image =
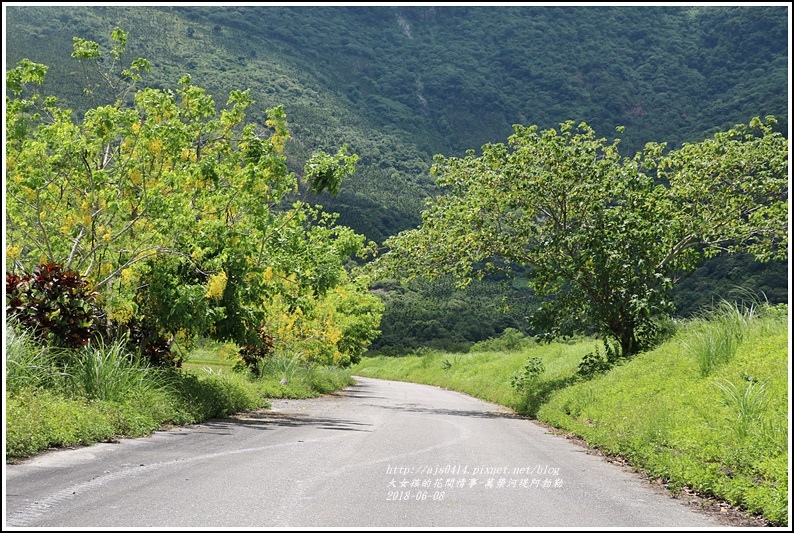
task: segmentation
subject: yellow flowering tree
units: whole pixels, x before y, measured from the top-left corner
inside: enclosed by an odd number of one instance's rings
[[[384,307],[383,302],[376,296],[368,292],[369,280],[363,277],[352,281],[346,276],[333,288],[309,298],[299,296],[302,288],[296,283],[293,275],[287,276],[274,274],[272,268],[267,275],[270,291],[274,296],[264,303],[266,330],[274,334],[274,351],[294,353],[300,360],[316,364],[346,366],[359,362],[362,354],[379,333],[379,326]],[[301,300],[299,306],[294,303]]]
[[[231,90],[226,106],[218,110],[213,98],[184,75],[175,89],[134,88],[151,65],[144,58],[123,65],[127,34],[118,28],[111,34],[113,46],[108,57],[103,56],[97,43],[75,37],[73,57],[80,61],[85,73],[95,72],[113,95],[113,101],[90,108],[81,120],[51,96],[45,97],[36,92],[48,68],[24,59],[6,73],[7,91],[6,140],[6,258],[10,272],[28,272],[41,263],[57,263],[82,275],[98,293],[106,330],[137,330],[136,341],[145,347],[174,338],[205,334],[244,345],[257,342],[255,333],[264,323],[268,303],[278,297],[288,301],[291,311],[308,307],[332,288],[349,282],[343,262],[354,254],[364,254],[368,248],[363,237],[334,224],[335,219],[299,201],[284,209],[285,201],[299,191],[299,179],[289,171],[283,151],[289,135],[283,106],[270,109],[264,124],[246,123],[246,110],[253,102],[249,91]],[[354,172],[357,157],[343,147],[335,154],[315,153],[305,165],[304,176],[306,189],[336,192],[343,177]],[[282,294],[267,279],[267,272],[277,272],[295,286]]]

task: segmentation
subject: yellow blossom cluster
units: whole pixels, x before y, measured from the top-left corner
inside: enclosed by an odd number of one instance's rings
[[[108,318],[113,321],[123,324],[128,323],[133,317],[136,311],[135,304],[127,300],[118,299],[111,302],[108,306]]]
[[[210,277],[207,283],[207,290],[205,294],[205,298],[211,299],[220,300],[226,287],[227,281],[227,276],[225,272],[221,272]]]
[[[11,245],[6,246],[6,256],[8,260],[13,260],[19,257],[21,253],[21,248],[17,246]]]

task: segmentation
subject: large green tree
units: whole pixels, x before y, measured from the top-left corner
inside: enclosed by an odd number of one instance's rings
[[[401,233],[385,243],[391,249],[374,264],[381,275],[406,277],[452,273],[464,281],[491,271],[509,271],[517,264],[528,274],[530,286],[545,300],[532,318],[535,327],[552,337],[590,330],[609,342],[616,355],[630,356],[651,343],[657,318],[671,311],[670,288],[705,258],[724,252],[748,251],[760,260],[786,257],[788,237],[788,140],[772,131],[773,117],[763,122],[759,119],[665,154],[665,144],[649,144],[632,158],[619,155],[619,139],[608,143],[584,123],[565,122],[557,129],[517,126],[506,144],[486,144],[480,156],[470,149],[464,158],[436,156],[432,171],[446,192],[430,201],[419,228]]]
[[[94,104],[81,119],[53,98],[37,93],[48,67],[24,60],[7,72],[6,159],[6,259],[10,271],[31,271],[40,263],[57,263],[82,275],[97,293],[109,324],[145,323],[155,337],[210,335],[244,346],[261,342],[262,326],[281,330],[293,343],[301,340],[285,312],[311,317],[311,309],[325,309],[318,319],[328,331],[324,362],[350,361],[339,349],[357,356],[376,333],[380,308],[367,304],[366,283],[352,281],[343,264],[354,254],[364,254],[368,248],[364,238],[298,198],[301,182],[288,168],[283,148],[290,135],[282,106],[268,110],[265,124],[247,123],[246,110],[253,102],[249,91],[231,90],[225,107],[218,110],[213,98],[184,75],[175,90],[148,88],[137,90],[135,85],[151,67],[143,58],[124,65],[127,33],[115,29],[110,54],[102,54],[98,43],[75,37],[73,54],[87,75],[86,91]],[[341,179],[354,173],[357,158],[343,146],[336,154],[315,153],[304,164],[303,189],[337,193]],[[343,297],[325,298],[331,289],[347,287]],[[276,300],[286,300],[284,309],[271,305]]]

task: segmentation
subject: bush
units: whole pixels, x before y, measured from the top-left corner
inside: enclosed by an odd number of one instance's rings
[[[6,316],[17,320],[20,325],[41,341],[67,347],[80,347],[86,345],[94,333],[92,326],[96,311],[94,301],[97,294],[89,289],[88,282],[77,273],[54,263],[40,265],[31,273],[20,275],[6,272]]]
[[[610,345],[608,341],[604,340],[603,342],[605,350],[605,355],[601,354],[597,345],[594,351],[586,353],[579,364],[577,372],[578,376],[588,379],[598,374],[606,372],[617,362],[618,356],[617,350]]]
[[[172,351],[173,337],[164,335],[152,320],[134,318],[127,324],[128,338],[127,346],[130,351],[136,352],[152,366],[163,368],[180,368],[182,364],[182,356]]]
[[[608,359],[602,355],[597,346],[594,351],[586,353],[579,364],[577,374],[584,378],[590,378],[598,374],[608,371],[612,366]]]
[[[257,331],[255,343],[245,345],[240,349],[239,354],[242,366],[248,368],[256,377],[261,374],[263,365],[267,365],[268,359],[272,359],[274,352],[274,337],[266,330],[265,326],[261,326]]]
[[[499,337],[492,338],[474,343],[469,350],[473,352],[482,351],[512,351],[527,346],[532,340],[527,338],[522,332],[514,328],[506,328]]]
[[[540,357],[529,357],[521,370],[515,372],[511,378],[510,384],[517,392],[522,393],[528,392],[531,387],[545,370],[544,365]]]

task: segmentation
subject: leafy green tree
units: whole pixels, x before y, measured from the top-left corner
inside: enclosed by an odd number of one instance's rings
[[[288,312],[320,305],[331,288],[354,286],[343,264],[354,254],[365,255],[369,248],[363,236],[335,223],[336,218],[297,199],[300,181],[288,168],[283,148],[289,137],[283,106],[268,109],[265,124],[246,123],[246,110],[253,102],[249,91],[231,90],[226,106],[218,112],[213,98],[183,75],[176,90],[148,88],[133,90],[150,63],[140,58],[123,68],[127,34],[116,28],[109,60],[104,58],[97,43],[75,37],[73,55],[100,84],[87,83],[87,92],[94,103],[103,95],[112,94],[111,103],[90,108],[81,121],[52,97],[43,97],[28,86],[42,83],[48,67],[24,60],[7,72],[6,161],[6,258],[11,271],[30,272],[40,263],[55,263],[78,272],[96,292],[109,324],[121,327],[134,321],[150,329],[140,341],[145,344],[163,337],[189,339],[202,333],[243,346],[260,341],[260,328],[277,310],[269,304],[281,297]],[[334,156],[321,152],[311,155],[304,171],[305,190],[336,193],[342,179],[354,172],[357,159],[344,145]],[[371,305],[373,318],[358,328],[368,343],[380,317]],[[346,338],[343,345],[360,354],[357,339]],[[350,288],[348,299],[364,297],[364,290]],[[325,339],[338,349],[342,334]],[[328,328],[343,328],[329,319]]]
[[[433,199],[424,213],[422,227],[401,233],[385,242],[391,249],[374,264],[380,276],[407,277],[452,273],[464,282],[492,271],[510,271],[516,264],[524,268],[536,295],[546,298],[532,318],[533,325],[550,337],[571,334],[591,328],[606,341],[616,342],[617,355],[630,356],[653,342],[656,319],[673,310],[669,292],[673,285],[706,258],[722,252],[748,251],[760,260],[786,257],[788,234],[787,200],[788,140],[771,130],[775,120],[769,116],[765,123],[758,119],[665,154],[665,144],[649,144],[631,159],[618,154],[619,139],[609,143],[584,123],[563,122],[559,130],[517,126],[506,144],[486,144],[478,157],[471,149],[464,158],[436,156],[433,172],[447,193]]]

